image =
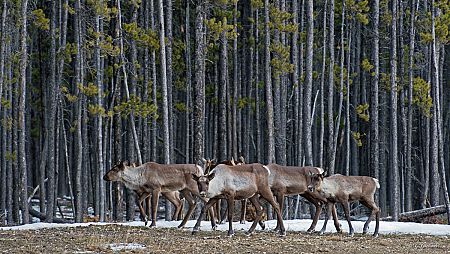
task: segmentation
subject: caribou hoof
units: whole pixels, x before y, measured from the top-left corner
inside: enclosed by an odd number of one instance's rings
[[[286,235],[286,231],[280,231],[279,236],[280,237],[285,237]]]
[[[247,222],[244,221],[240,221],[240,224],[245,224]]]
[[[215,226],[212,226],[212,230],[215,231],[217,230],[217,225],[213,225]]]
[[[244,234],[248,237],[249,237],[254,234],[253,233],[253,232],[248,231]]]
[[[310,234],[314,233],[314,229],[309,229],[305,232]]]
[[[233,237],[235,233],[234,234],[234,230],[230,230],[230,232],[229,230],[227,236],[229,237]]]
[[[149,227],[152,228],[156,227],[156,223],[151,223]]]
[[[354,233],[353,232],[349,232],[348,236],[351,237],[355,236],[354,235]]]
[[[193,228],[192,235],[194,235],[200,230],[198,228]]]
[[[375,238],[379,237],[379,234],[378,233],[374,233],[373,236]]]
[[[260,222],[259,224],[262,230],[265,230],[266,227],[264,222]]]
[[[323,235],[325,233],[322,229],[320,232],[319,230],[319,235]]]

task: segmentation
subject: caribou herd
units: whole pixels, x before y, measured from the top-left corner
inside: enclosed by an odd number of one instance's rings
[[[136,193],[138,197],[138,204],[141,217],[145,224],[151,219],[150,227],[156,226],[157,205],[160,193],[175,206],[174,220],[181,219],[183,205],[182,196],[189,205],[187,213],[178,227],[183,228],[191,217],[198,200],[205,203],[193,229],[192,235],[199,231],[201,222],[206,212],[209,211],[212,229],[216,228],[216,218],[220,223],[223,219],[218,209],[213,206],[223,200],[227,201],[227,219],[229,223],[228,237],[234,235],[233,224],[234,200],[242,200],[241,223],[245,220],[245,205],[248,199],[255,208],[256,215],[251,226],[246,234],[251,236],[258,224],[263,230],[266,226],[262,220],[263,210],[261,199],[266,200],[273,208],[276,214],[277,224],[274,230],[284,237],[286,233],[282,218],[284,196],[295,195],[301,195],[316,207],[312,223],[307,232],[314,232],[323,205],[327,211],[323,227],[320,231],[321,235],[325,232],[328,219],[332,215],[337,232],[342,232],[337,216],[336,203],[341,203],[349,226],[349,235],[353,237],[354,231],[351,223],[349,202],[358,201],[372,211],[363,227],[363,234],[367,233],[370,221],[375,217],[376,224],[373,236],[377,238],[379,229],[380,210],[374,200],[375,191],[380,187],[377,179],[365,176],[345,176],[339,174],[328,176],[322,168],[308,166],[304,167],[290,166],[283,166],[276,164],[265,165],[258,163],[246,164],[242,158],[237,162],[233,160],[215,163],[215,161],[202,159],[198,164],[159,164],[155,162],[149,162],[139,165],[122,160],[109,170],[102,179],[106,181],[116,181],[121,182],[128,188]],[[147,215],[144,208],[144,202],[153,209]]]

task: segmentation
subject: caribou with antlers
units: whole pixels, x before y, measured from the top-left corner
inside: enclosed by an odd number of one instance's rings
[[[152,212],[151,217],[152,222],[150,226],[156,226],[156,220],[157,206],[160,193],[166,193],[181,192],[189,204],[188,212],[179,226],[179,228],[184,227],[187,221],[193,213],[196,203],[194,196],[198,196],[204,201],[203,197],[200,197],[199,191],[196,182],[192,179],[192,175],[203,176],[203,170],[200,166],[193,164],[160,164],[153,162],[149,162],[139,166],[130,165],[128,162],[122,162],[117,164],[109,171],[105,175],[103,179],[106,181],[119,181],[124,183],[127,188],[134,190],[139,194],[151,193]],[[214,218],[211,221],[213,229],[216,227]],[[140,209],[142,214],[142,207],[140,201]]]

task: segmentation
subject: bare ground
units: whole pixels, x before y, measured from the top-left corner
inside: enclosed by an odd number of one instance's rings
[[[258,231],[250,237],[245,236],[243,231],[238,231],[233,238],[226,237],[226,232],[220,231],[213,232],[209,231],[201,231],[196,235],[191,235],[191,229],[182,230],[170,228],[152,228],[111,225],[70,228],[59,228],[35,230],[11,231],[0,231],[0,253],[116,253],[120,251],[112,249],[110,244],[132,243],[140,249],[123,249],[119,252],[140,253],[253,253],[320,253],[324,252],[339,253],[450,253],[450,238],[424,235],[382,235],[378,238],[357,234],[353,237],[349,237],[344,234],[331,234],[323,235],[289,232],[287,236],[281,238],[272,232],[266,232]]]

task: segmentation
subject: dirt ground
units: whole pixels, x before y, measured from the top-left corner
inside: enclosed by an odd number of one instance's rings
[[[226,232],[220,231],[213,232],[207,231],[201,231],[196,235],[191,235],[191,229],[156,228],[136,227],[112,225],[71,228],[62,228],[16,231],[0,231],[0,253],[126,253],[253,253],[363,253],[450,253],[450,237],[443,237],[419,235],[382,235],[377,238],[357,234],[353,237],[349,237],[343,234],[331,234],[323,235],[289,232],[287,236],[281,238],[272,232],[266,232],[258,231],[250,237],[245,236],[243,231],[238,231],[233,238],[226,237]],[[129,243],[128,248],[139,246],[134,249],[116,249],[112,246]]]

